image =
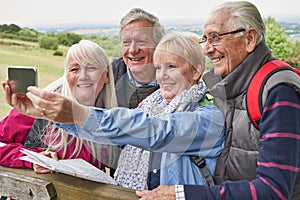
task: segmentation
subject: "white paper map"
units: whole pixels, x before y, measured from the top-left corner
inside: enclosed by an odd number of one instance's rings
[[[106,183],[116,185],[116,183],[114,179],[110,176],[102,171],[91,164],[82,159],[67,159],[55,160],[42,154],[38,153],[25,149],[21,149],[20,151],[26,155],[19,158],[22,160],[28,161],[54,171],[86,179],[98,182]]]

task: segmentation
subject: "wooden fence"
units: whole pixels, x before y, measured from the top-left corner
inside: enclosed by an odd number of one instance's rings
[[[85,200],[85,199],[92,200],[102,199],[109,200],[133,200],[138,199],[134,190],[108,184],[100,183],[79,178],[58,173],[40,174],[36,174],[32,169],[25,169],[7,168],[0,165],[0,196],[10,197],[17,200],[49,200],[47,199],[56,200],[78,200],[76,199]]]

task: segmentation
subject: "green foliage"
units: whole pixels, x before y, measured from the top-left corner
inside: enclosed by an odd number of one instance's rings
[[[2,24],[4,25],[0,25],[0,31],[4,33],[8,33],[17,34],[21,29],[20,27],[14,24],[6,25],[8,24]]]
[[[5,33],[8,28],[8,25],[6,24],[2,24],[4,25],[0,25],[0,32],[1,32]]]
[[[213,65],[211,60],[210,59],[206,57],[205,62],[205,71],[209,71],[213,69]]]
[[[48,33],[47,36],[50,37],[56,37],[56,34],[52,32],[50,33]]]
[[[298,42],[292,43],[292,51],[291,55],[286,58],[286,62],[287,62],[294,67],[298,68],[299,70],[300,68],[300,41],[296,41]]]
[[[26,37],[36,37],[36,39],[39,35],[39,33],[33,29],[26,28],[22,28],[19,32],[18,30],[18,35]]]
[[[283,28],[281,26],[274,18],[270,17],[268,17],[268,18],[264,20],[266,27],[266,41],[268,45],[272,52],[273,56],[279,59],[285,60],[285,58],[292,54],[291,42],[288,37],[285,33]]]
[[[47,37],[43,37],[39,39],[39,44],[40,48],[42,48],[52,50],[57,50],[58,48],[59,43],[58,38],[52,37],[45,36]]]
[[[59,50],[55,50],[57,51],[54,51],[53,55],[56,56],[63,56],[64,52],[63,54],[63,51]]]
[[[121,50],[121,44],[118,36],[91,36],[83,38],[86,39],[93,41],[98,44],[106,51],[107,55],[111,58],[116,58],[121,56],[122,55]]]
[[[8,24],[2,24],[4,25],[0,25],[0,38],[13,39],[25,41],[36,42],[38,41],[38,37],[40,34],[40,33],[32,29],[26,28],[21,28],[18,26],[14,24],[6,25]]]
[[[70,46],[74,44],[79,42],[82,38],[81,36],[73,33],[64,33],[66,32],[55,34],[56,33],[51,33],[47,34],[41,33],[38,32],[33,29],[27,28],[21,28],[18,26],[14,24],[6,25],[8,24],[2,24],[4,25],[0,25],[0,38],[13,39],[21,40],[25,41],[38,42],[40,37],[42,38],[46,36],[56,38],[58,39],[58,44],[68,46]],[[47,44],[45,48],[49,48],[50,44]],[[52,45],[54,46],[57,44],[56,43]],[[50,47],[53,48],[55,48],[54,47]]]
[[[0,32],[0,38],[7,39],[21,40],[23,41],[38,42],[38,37],[34,37],[20,36],[15,34],[3,33]]]
[[[73,33],[59,33],[55,36],[58,38],[59,44],[67,46],[70,46],[74,44],[79,42],[81,40],[81,36]]]
[[[276,22],[277,21],[273,18],[269,17],[268,18],[264,20],[266,27],[266,41],[271,50],[274,57],[284,60],[292,66],[297,68],[300,69],[300,43],[299,41],[294,43],[292,43],[285,32],[280,23]]]

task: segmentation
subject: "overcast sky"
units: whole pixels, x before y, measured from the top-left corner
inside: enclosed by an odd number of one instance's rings
[[[161,21],[174,20],[203,20],[210,10],[224,1],[224,0],[145,0],[85,0],[81,1],[75,0],[0,0],[0,24],[7,24],[14,23],[20,26],[25,26],[29,27],[39,25],[75,24],[90,23],[98,23],[109,22],[118,23],[124,14],[126,14],[132,7],[140,7],[154,14],[159,17]],[[300,16],[300,1],[296,0],[248,0],[256,5],[264,17],[271,16],[275,18],[293,16]]]

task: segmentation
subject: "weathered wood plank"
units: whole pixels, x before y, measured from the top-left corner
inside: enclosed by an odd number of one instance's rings
[[[50,200],[55,198],[56,196],[56,192],[52,183],[48,181],[43,180],[22,175],[11,172],[8,172],[0,170],[0,193],[2,196],[6,196],[11,197],[15,199],[30,200]]]
[[[72,200],[79,199],[83,200],[87,199],[104,200],[133,200],[138,199],[136,195],[134,190],[125,188],[118,186],[91,181],[78,178],[58,173],[41,174],[37,174],[32,170],[28,169],[24,169],[8,168],[0,166],[0,171],[17,173],[17,174],[40,179],[51,182],[55,188],[56,194],[56,200]],[[1,192],[4,187],[1,183],[0,188],[0,196],[3,195]]]

